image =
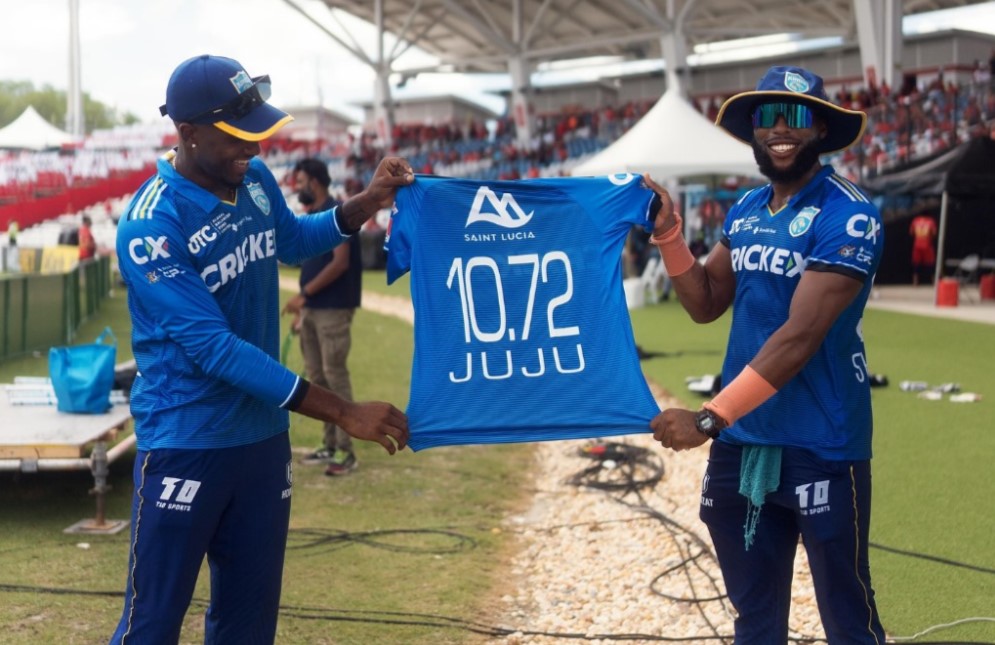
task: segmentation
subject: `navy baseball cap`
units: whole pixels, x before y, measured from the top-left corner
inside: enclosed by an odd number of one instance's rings
[[[775,102],[796,103],[808,106],[826,122],[828,132],[819,145],[819,152],[824,153],[835,152],[849,147],[859,140],[866,125],[866,116],[864,112],[845,109],[832,103],[825,92],[822,77],[802,68],[787,66],[774,66],[769,69],[759,81],[754,91],[745,92],[732,96],[723,103],[716,118],[716,124],[744,143],[753,144],[753,112],[758,105]]]
[[[161,114],[170,116],[177,123],[211,124],[234,137],[249,141],[260,141],[267,138],[293,119],[290,115],[268,104],[271,88],[268,76],[250,77],[241,64],[229,58],[204,54],[184,61],[172,73],[167,86],[166,103],[160,107]]]

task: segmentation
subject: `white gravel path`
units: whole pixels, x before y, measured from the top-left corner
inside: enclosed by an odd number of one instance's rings
[[[581,452],[590,441],[543,442],[537,445],[533,503],[525,514],[505,519],[505,528],[516,533],[518,548],[509,568],[509,587],[518,591],[503,598],[503,618],[497,626],[515,631],[511,635],[487,641],[494,645],[552,645],[572,642],[601,644],[676,641],[686,643],[731,643],[732,628],[733,619],[706,529],[698,518],[700,483],[707,460],[707,446],[681,453],[664,450],[648,434],[609,438],[604,441],[624,445],[637,452],[644,451],[645,464],[631,471],[631,480],[652,480],[662,467],[660,479],[631,491],[610,488],[628,480],[626,463],[598,470],[586,482],[600,487],[571,484],[572,477],[603,462]],[[798,548],[790,624],[792,637],[824,638],[803,548]],[[414,310],[409,300],[364,291],[363,308],[414,322]],[[671,395],[650,383],[661,408],[676,404]],[[713,599],[693,603],[692,598]]]

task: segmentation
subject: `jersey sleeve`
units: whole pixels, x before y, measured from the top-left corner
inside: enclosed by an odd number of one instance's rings
[[[187,250],[183,233],[176,224],[176,216],[160,207],[148,219],[124,220],[120,223],[117,244],[120,272],[129,289],[129,297],[141,311],[153,333],[178,345],[194,364],[210,376],[227,382],[262,400],[277,406],[286,404],[299,384],[298,376],[285,368],[263,351],[235,335],[214,298],[198,273]]]
[[[832,212],[820,213],[814,220],[815,242],[808,256],[807,269],[839,272],[864,281],[874,276],[880,263],[884,243],[882,222],[878,210],[872,203],[865,201],[854,201],[834,208]]]
[[[415,237],[414,233],[417,227],[419,206],[424,196],[426,184],[431,183],[433,179],[418,175],[414,183],[398,189],[395,202],[389,222],[384,244],[387,260],[386,265],[387,283],[391,284],[411,269],[412,243]]]
[[[641,174],[621,173],[604,177],[578,178],[571,181],[590,182],[590,190],[577,191],[578,198],[593,216],[600,219],[603,230],[609,230],[621,224],[627,228],[632,225],[640,226],[647,232],[652,232],[655,214],[651,210],[656,194],[643,183]]]

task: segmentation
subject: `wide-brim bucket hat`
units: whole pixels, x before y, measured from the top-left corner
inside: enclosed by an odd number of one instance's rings
[[[829,100],[821,77],[803,68],[788,66],[774,66],[769,69],[759,81],[755,90],[734,95],[723,103],[716,118],[716,124],[744,143],[753,144],[753,124],[752,117],[755,107],[761,104],[775,102],[799,103],[810,107],[827,124],[827,135],[819,141],[818,149],[822,153],[830,153],[846,149],[859,140],[866,126],[866,114],[861,111],[849,110],[836,105]]]

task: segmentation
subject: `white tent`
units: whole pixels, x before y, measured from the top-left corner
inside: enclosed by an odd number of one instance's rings
[[[33,106],[28,106],[19,117],[2,129],[0,129],[0,148],[9,148],[39,150],[57,147],[76,142],[74,137],[52,125],[37,113]]]
[[[733,175],[758,176],[758,170],[751,149],[709,121],[675,91],[668,90],[645,115],[613,144],[573,169],[572,176],[589,176],[628,172],[648,173],[654,180],[663,181],[690,176],[724,174]]]

